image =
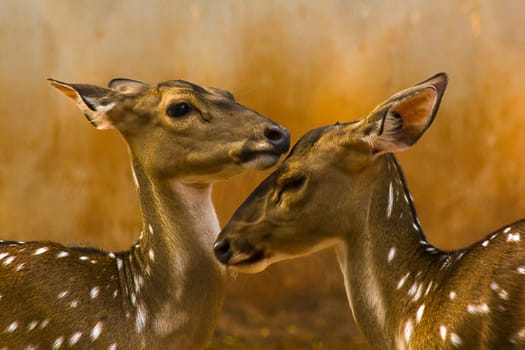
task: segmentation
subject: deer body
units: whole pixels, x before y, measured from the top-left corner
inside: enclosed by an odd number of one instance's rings
[[[235,102],[229,93],[214,88],[204,88],[181,81],[171,81],[151,87],[139,82],[121,79],[110,83],[110,89],[52,81],[53,85],[76,102],[92,123],[99,128],[115,127],[124,136],[129,146],[143,217],[143,225],[139,239],[128,251],[113,253],[91,248],[73,248],[50,242],[3,242],[0,246],[0,309],[3,315],[0,319],[0,349],[190,349],[203,349],[211,337],[223,300],[224,269],[214,260],[211,245],[220,228],[211,199],[212,184],[216,179],[228,177],[249,167],[265,168],[273,164],[288,147],[288,133],[272,122]]]
[[[335,247],[353,317],[374,349],[508,349],[525,347],[525,254],[522,237],[525,233],[525,221],[519,221],[489,235],[483,240],[465,249],[454,251],[443,251],[431,245],[423,234],[401,171],[392,153],[406,149],[415,143],[432,122],[448,81],[443,73],[400,92],[375,109],[370,115],[359,121],[328,126],[311,131],[301,138],[280,168],[266,179],[241,206],[220,234],[215,245],[216,256],[223,263],[240,272],[257,272],[274,262],[311,253],[329,246]]]
[[[376,198],[386,199],[368,206],[365,217],[358,223],[351,223],[356,230],[343,233],[343,238],[336,249],[350,303],[356,321],[375,349],[452,349],[459,348],[474,349],[519,348],[525,345],[525,311],[523,307],[525,283],[525,254],[521,237],[525,231],[525,222],[520,221],[507,226],[489,235],[483,240],[467,248],[449,252],[434,247],[426,240],[413,209],[411,198],[394,157],[384,156],[376,178],[380,179],[370,190]],[[342,227],[349,225],[342,216]],[[353,204],[349,200],[346,204],[350,209]]]

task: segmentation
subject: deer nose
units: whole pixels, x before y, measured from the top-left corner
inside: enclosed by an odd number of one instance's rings
[[[232,255],[231,247],[230,242],[228,239],[224,239],[217,241],[214,245],[214,252],[217,259],[223,264],[227,264]]]
[[[268,126],[264,131],[264,135],[271,144],[275,147],[278,152],[283,153],[287,152],[289,148],[290,144],[290,136],[289,132],[285,129],[281,127],[276,125]]]

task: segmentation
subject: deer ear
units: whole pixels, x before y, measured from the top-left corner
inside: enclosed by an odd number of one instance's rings
[[[142,93],[149,89],[149,85],[139,81],[125,78],[115,78],[108,83],[108,87],[125,95],[133,95],[137,94]]]
[[[111,90],[94,85],[82,84],[71,84],[62,82],[52,79],[48,79],[53,87],[74,101],[89,121],[98,129],[106,129],[115,128],[108,114],[118,103],[118,94]]]
[[[447,85],[447,74],[439,73],[431,78],[402,91],[394,95],[384,103],[375,109],[362,123],[363,139],[372,146],[374,153],[379,154],[390,152],[398,152],[407,149],[416,142],[431,124],[436,114]]]

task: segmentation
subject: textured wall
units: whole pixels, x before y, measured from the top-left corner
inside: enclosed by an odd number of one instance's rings
[[[525,216],[525,154],[525,7],[521,1],[406,1],[402,3],[375,1],[94,1],[4,1],[0,2],[0,219],[3,239],[50,239],[73,244],[89,244],[116,249],[126,248],[137,236],[140,220],[125,145],[115,132],[100,132],[90,127],[74,105],[49,87],[45,78],[104,84],[113,77],[129,77],[150,82],[179,78],[232,90],[240,102],[289,127],[295,140],[305,131],[319,125],[356,118],[396,91],[442,70],[450,73],[449,89],[434,125],[416,147],[400,156],[422,223],[432,243],[444,248],[460,247],[513,220]],[[261,308],[280,310],[291,300],[318,300],[334,294],[344,300],[340,276],[331,253],[325,253],[297,262],[283,263],[258,276],[239,277],[230,290],[228,306],[243,301]],[[218,185],[215,194],[217,209],[223,223],[263,175],[251,173]]]

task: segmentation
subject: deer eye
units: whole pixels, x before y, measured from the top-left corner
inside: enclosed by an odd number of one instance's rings
[[[171,117],[176,118],[181,117],[186,115],[190,112],[191,108],[189,104],[185,102],[177,102],[179,103],[174,103],[169,105],[166,110],[166,114]]]
[[[286,180],[283,184],[280,191],[279,191],[277,200],[277,204],[280,204],[282,199],[283,194],[287,193],[291,193],[299,191],[304,185],[306,182],[306,176],[302,175],[300,176],[294,177]]]
[[[285,182],[282,188],[282,192],[287,191],[295,191],[301,188],[304,184],[306,180],[306,176],[299,176],[301,177],[293,178]]]

